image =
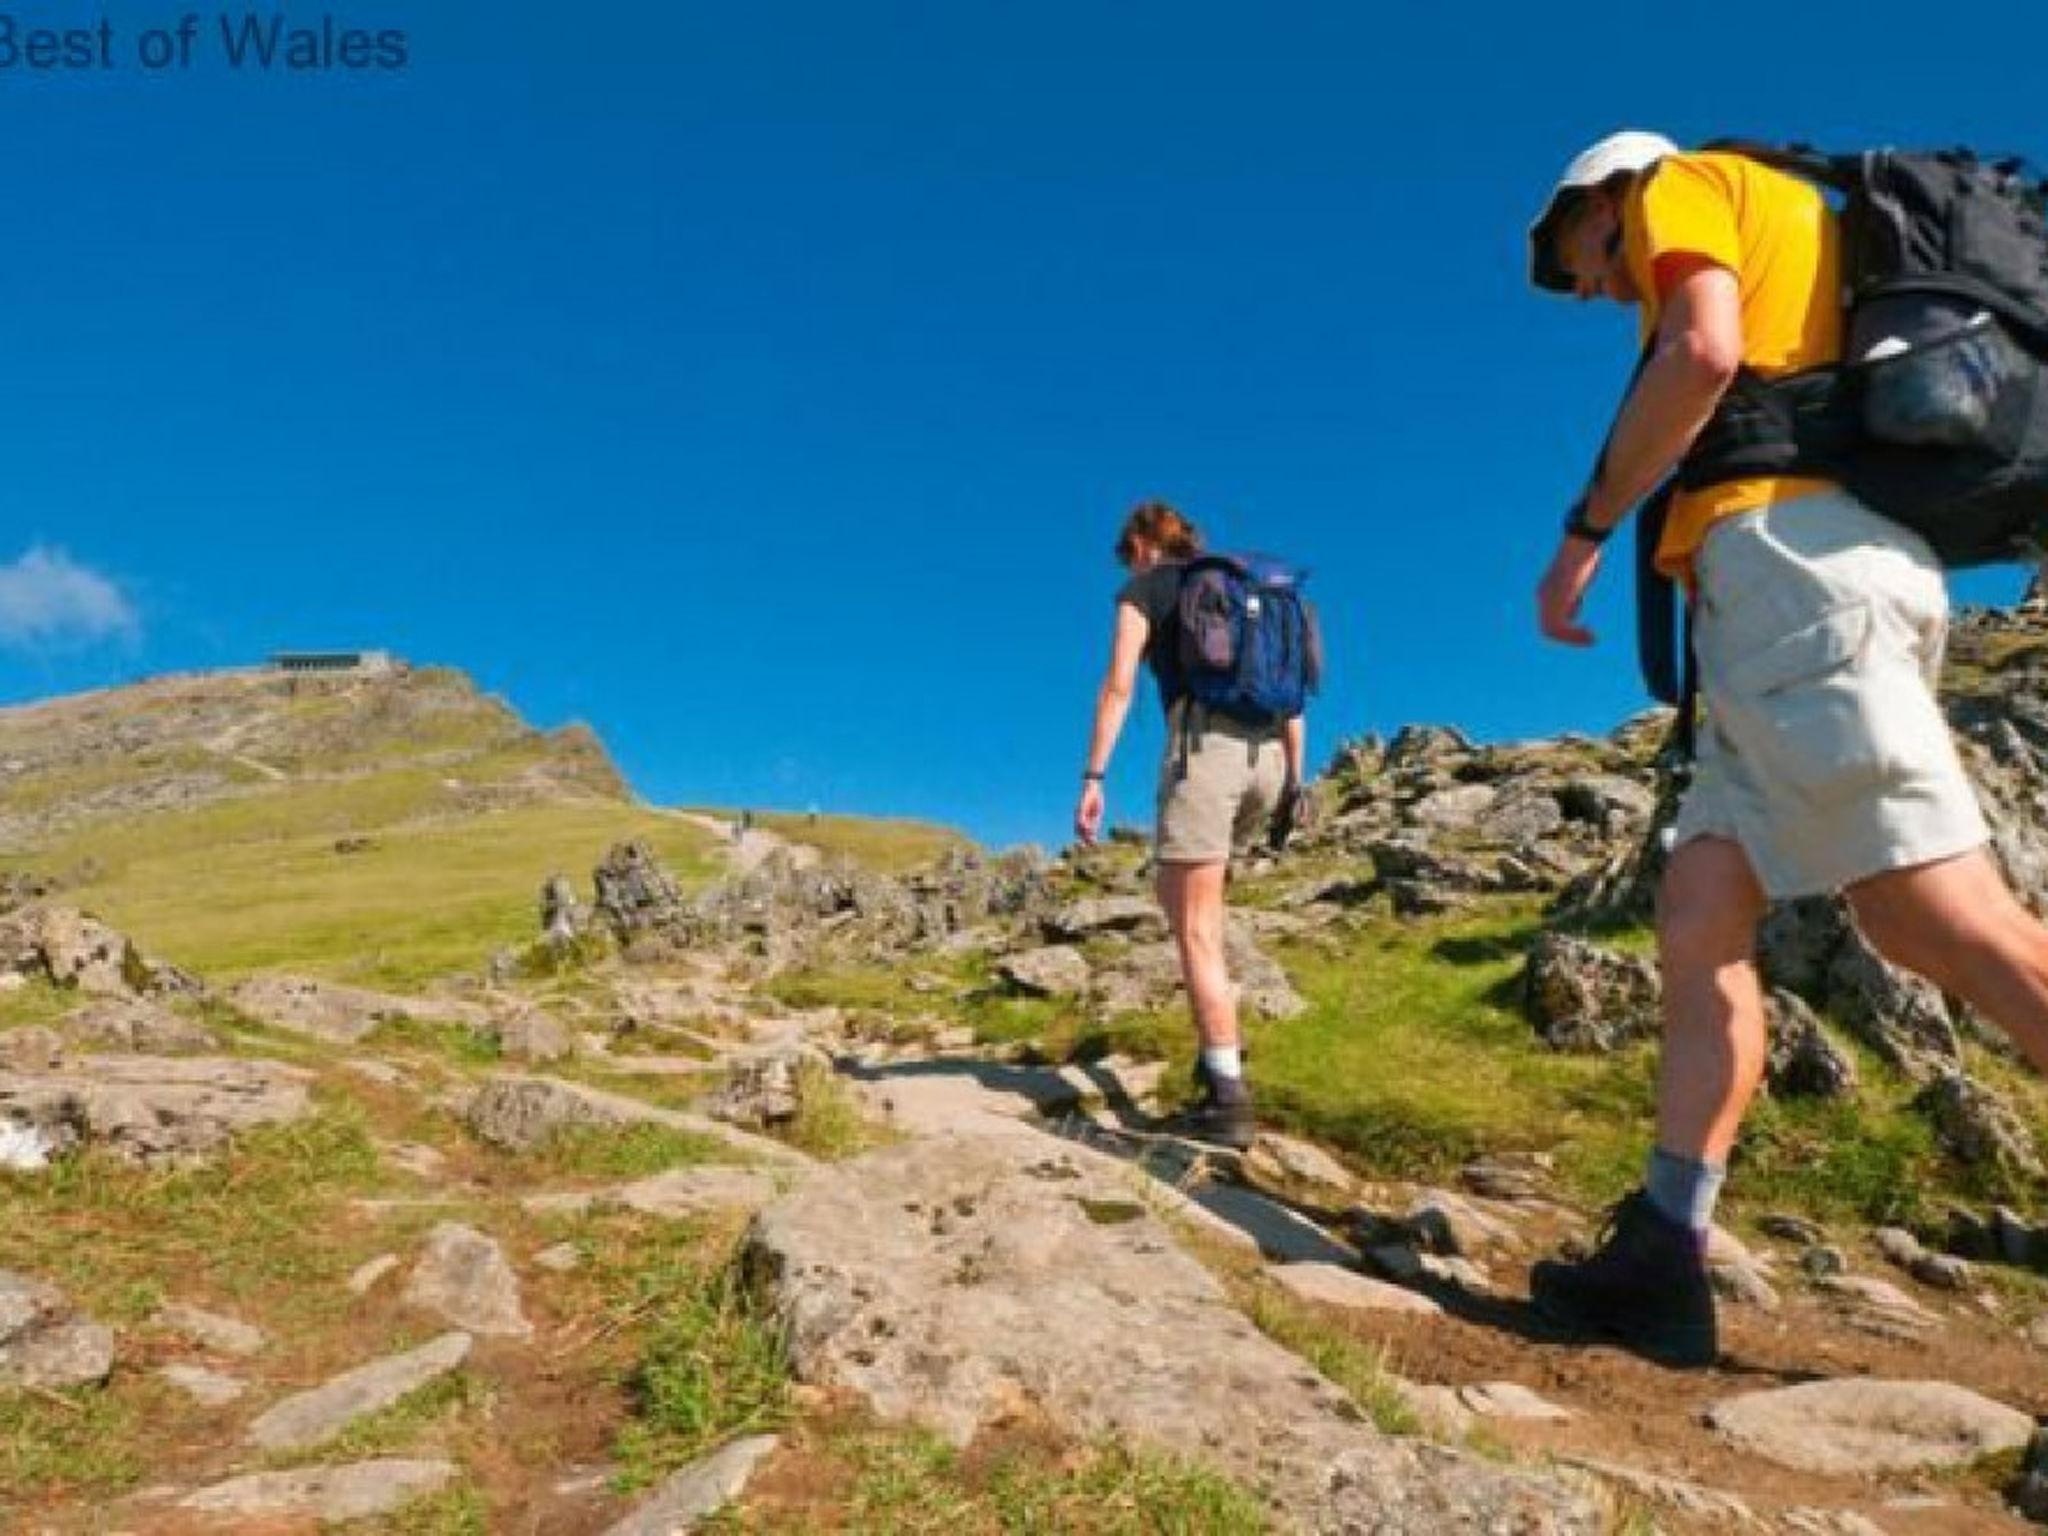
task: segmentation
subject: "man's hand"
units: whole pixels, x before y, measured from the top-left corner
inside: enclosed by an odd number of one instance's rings
[[[1276,803],[1269,827],[1269,848],[1275,854],[1282,853],[1294,832],[1305,822],[1310,807],[1305,788],[1298,779],[1291,778],[1284,784]]]
[[[1599,571],[1603,547],[1589,540],[1568,535],[1562,539],[1554,557],[1537,590],[1539,628],[1547,639],[1581,647],[1593,645],[1596,636],[1578,620],[1582,603]]]
[[[1099,780],[1090,779],[1084,782],[1074,815],[1074,831],[1085,846],[1093,846],[1096,842],[1103,821],[1105,802],[1103,787]]]

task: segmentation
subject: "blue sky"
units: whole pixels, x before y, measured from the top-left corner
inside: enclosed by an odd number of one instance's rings
[[[1895,4],[1670,7],[1653,30],[1626,8],[994,4],[479,6],[348,0],[338,21],[406,33],[405,69],[293,74],[227,68],[206,6],[114,4],[114,68],[0,75],[8,234],[0,250],[0,702],[261,657],[277,647],[378,646],[467,669],[539,724],[588,719],[649,798],[925,815],[996,841],[1063,839],[1118,577],[1107,551],[1123,509],[1144,495],[1177,500],[1222,544],[1268,547],[1314,567],[1334,675],[1313,721],[1319,761],[1336,738],[1428,719],[1495,739],[1608,727],[1638,706],[1621,570],[1596,597],[1597,651],[1573,654],[1538,642],[1529,593],[1631,359],[1629,317],[1537,298],[1523,286],[1522,230],[1564,159],[1614,126],[1657,127],[1686,142],[1731,132],[1836,144],[1964,142],[2048,158],[2038,100],[2048,18],[2038,5],[1973,6],[1967,28]],[[1150,698],[1135,713],[1110,782],[1112,819],[1144,820],[1160,727]],[[189,11],[202,23],[190,70],[143,71],[132,48]],[[52,1],[15,10],[22,27],[100,13]],[[2009,598],[2016,576],[1970,579],[1965,597]]]

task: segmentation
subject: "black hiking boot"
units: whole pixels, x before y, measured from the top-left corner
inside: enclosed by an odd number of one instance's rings
[[[1161,1133],[1238,1150],[1248,1149],[1254,1139],[1255,1127],[1251,1094],[1243,1078],[1221,1076],[1211,1071],[1198,1059],[1193,1074],[1201,1095],[1195,1102],[1161,1121],[1158,1128]]]
[[[1610,1210],[1599,1248],[1583,1262],[1547,1260],[1534,1265],[1530,1278],[1531,1301],[1544,1315],[1575,1332],[1605,1336],[1652,1360],[1675,1367],[1710,1365],[1719,1353],[1715,1306],[1705,1258],[1705,1236],[1666,1219],[1639,1189]]]

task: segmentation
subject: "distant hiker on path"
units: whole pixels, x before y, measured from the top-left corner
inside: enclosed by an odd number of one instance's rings
[[[2036,1066],[2048,1071],[2048,933],[2012,895],[1987,851],[1987,827],[1933,694],[1949,610],[1938,544],[1956,524],[1932,522],[1928,539],[1900,523],[1882,460],[1857,437],[1832,460],[1808,440],[1773,440],[1753,402],[1785,387],[1833,388],[1845,352],[1844,275],[1865,295],[1872,270],[1846,274],[1841,222],[1812,182],[1746,153],[1682,153],[1656,134],[1618,133],[1573,160],[1530,232],[1533,282],[1544,289],[1641,308],[1647,357],[1617,415],[1598,471],[1570,512],[1537,595],[1541,633],[1569,645],[1593,642],[1578,616],[1615,525],[1681,469],[1657,547],[1657,566],[1689,584],[1704,721],[1657,906],[1665,1017],[1655,1146],[1643,1186],[1618,1205],[1603,1243],[1584,1263],[1540,1262],[1530,1276],[1533,1301],[1554,1318],[1676,1364],[1707,1364],[1718,1349],[1704,1245],[1733,1143],[1766,1061],[1766,1018],[1753,944],[1767,900],[1843,891],[1865,936],[1883,953],[2001,1024]],[[1908,345],[1895,336],[1852,358],[1901,355]],[[1926,156],[1931,182],[1950,174]]]
[[[1103,779],[1131,703],[1141,660],[1150,664],[1167,713],[1167,744],[1159,779],[1155,836],[1156,888],[1176,940],[1200,1048],[1194,1074],[1201,1096],[1167,1128],[1183,1135],[1243,1148],[1253,1139],[1252,1097],[1246,1082],[1235,992],[1226,968],[1225,893],[1230,860],[1263,831],[1282,844],[1302,797],[1305,695],[1318,683],[1321,657],[1314,616],[1299,594],[1300,573],[1259,557],[1206,556],[1198,530],[1169,505],[1149,501],[1132,510],[1115,545],[1116,557],[1132,575],[1118,593],[1112,653],[1098,696],[1074,825],[1082,842],[1092,844],[1102,829],[1105,807]]]

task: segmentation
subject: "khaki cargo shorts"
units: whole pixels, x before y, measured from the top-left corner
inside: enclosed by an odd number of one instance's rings
[[[1160,863],[1221,863],[1244,849],[1268,827],[1285,782],[1285,752],[1278,735],[1263,735],[1226,717],[1210,716],[1186,751],[1183,773],[1183,703],[1169,710],[1166,748],[1158,786],[1155,855]]]
[[[1989,831],[1935,698],[1949,610],[1941,566],[1922,539],[1837,490],[1729,518],[1712,527],[1697,558],[1696,642],[1705,707],[1694,781],[1679,811],[1675,842],[1713,835],[1739,842],[1772,899],[1821,894],[1879,873],[1949,858],[1986,843]]]

